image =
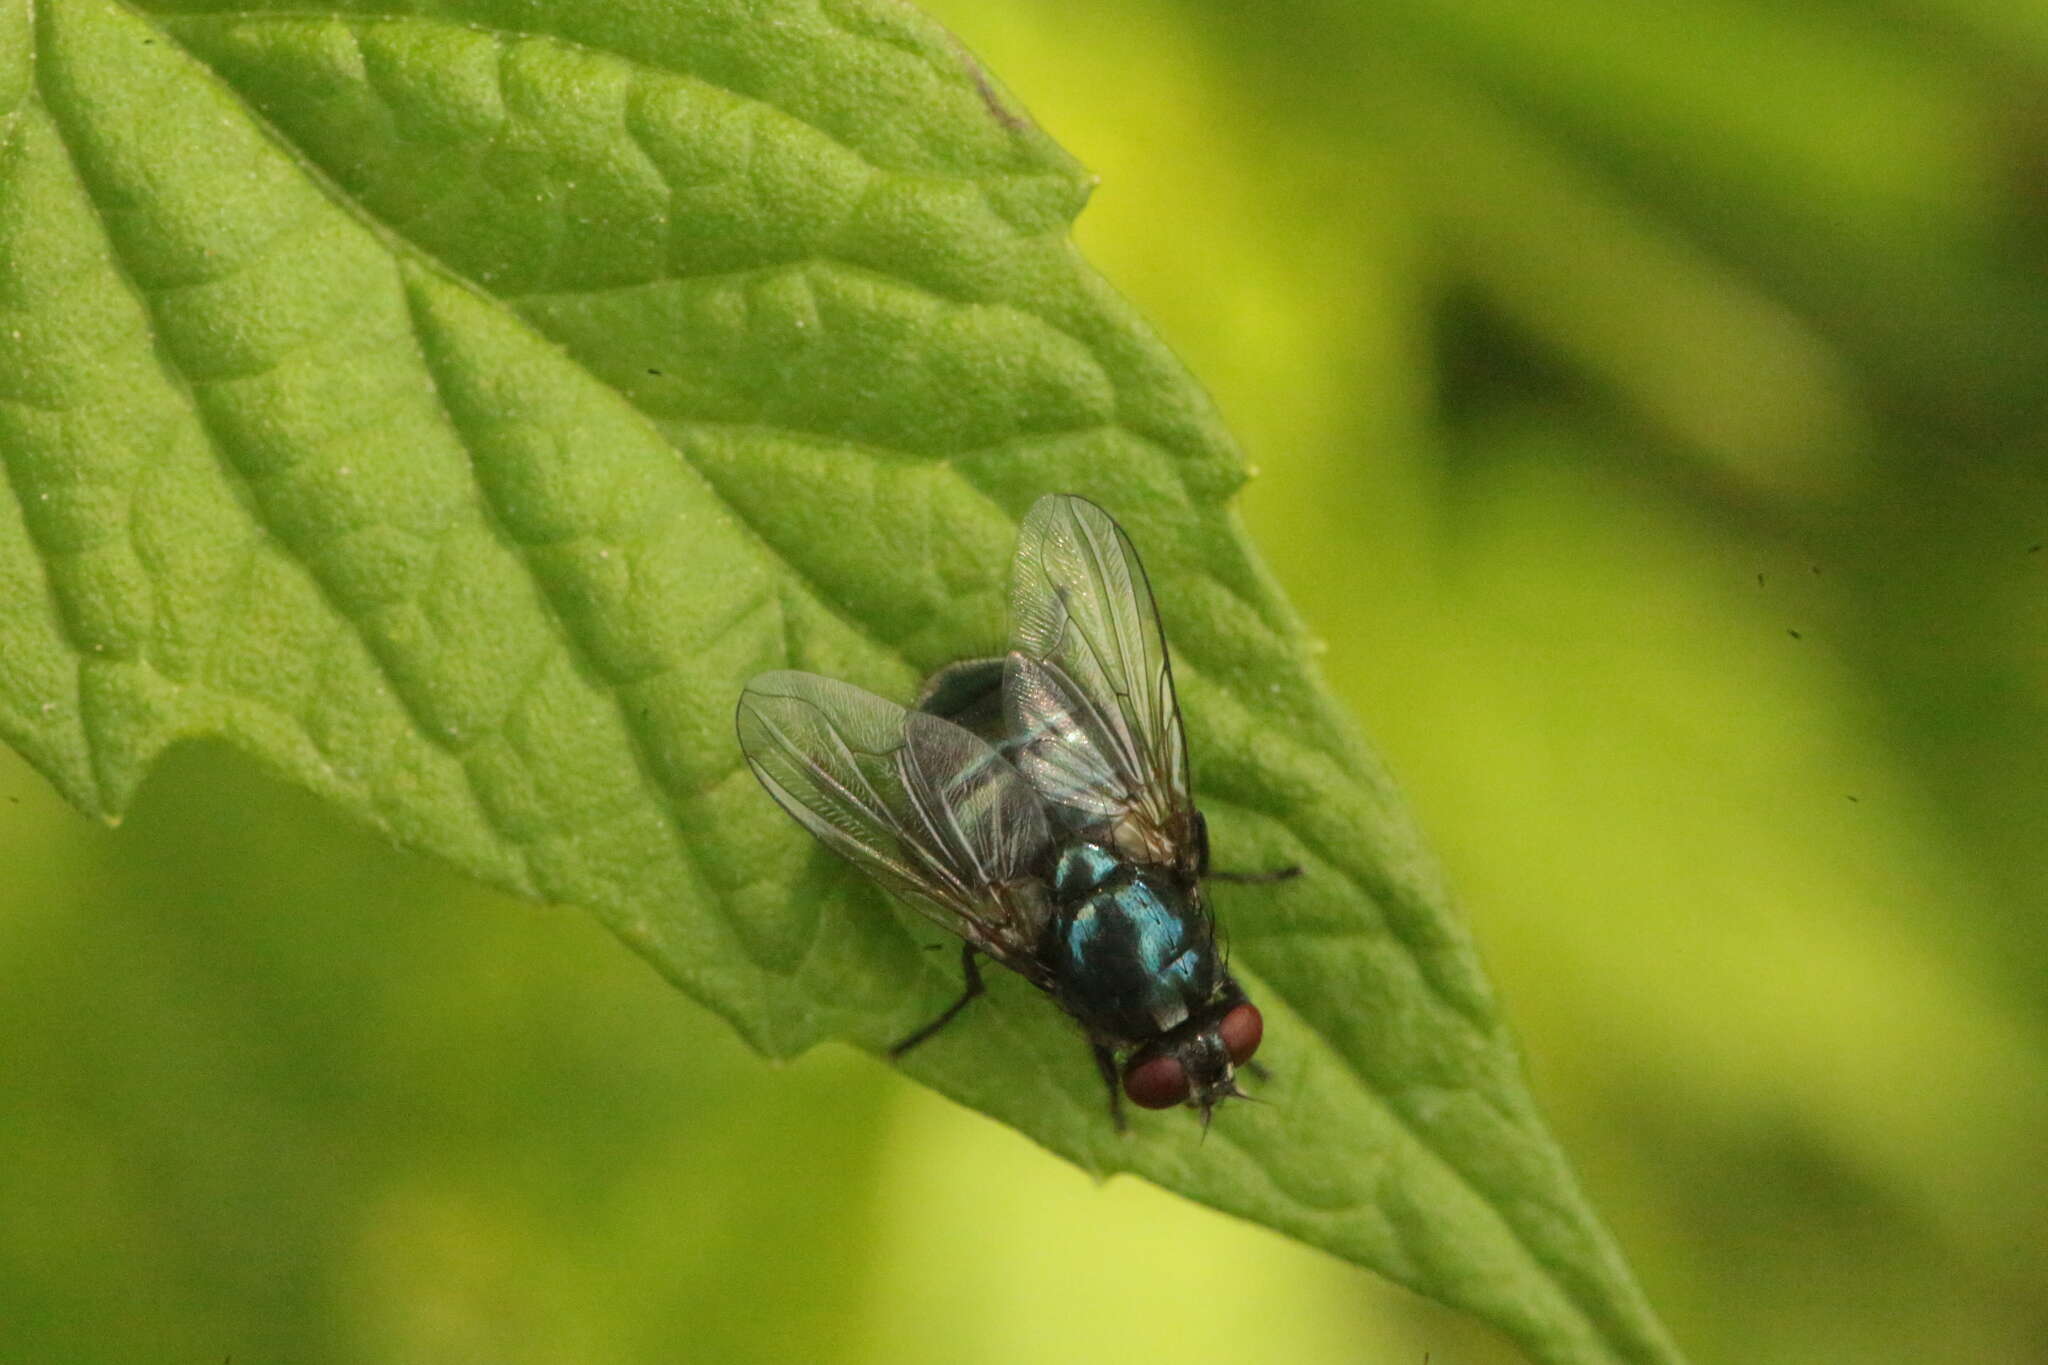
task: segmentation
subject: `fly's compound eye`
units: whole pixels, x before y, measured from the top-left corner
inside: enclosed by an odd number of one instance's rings
[[[1191,1093],[1192,1087],[1185,1070],[1178,1058],[1170,1054],[1159,1054],[1136,1063],[1125,1072],[1123,1079],[1124,1091],[1134,1104],[1147,1109],[1167,1109],[1186,1102]]]
[[[1218,1031],[1234,1066],[1244,1066],[1250,1061],[1259,1048],[1263,1035],[1263,1020],[1260,1011],[1248,1001],[1237,1005],[1228,1012],[1218,1026]]]

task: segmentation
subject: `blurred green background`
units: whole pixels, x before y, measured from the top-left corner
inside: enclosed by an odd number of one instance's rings
[[[1558,1132],[1672,1328],[1700,1362],[2048,1360],[2048,991],[2041,912],[2048,875],[2048,7],[2025,0],[1892,0],[1855,4],[1280,0],[944,0],[930,6],[1103,181],[1078,237],[1210,385],[1261,473],[1242,499],[1247,523],[1327,648],[1326,671],[1400,774],[1468,907]],[[1499,1339],[1357,1271],[1126,1180],[1097,1187],[1014,1136],[836,1048],[772,1070],[577,913],[505,903],[346,829],[220,750],[179,754],[118,833],[76,818],[11,756],[0,763],[0,1322],[9,1358],[43,1361],[1121,1360],[1512,1361]]]

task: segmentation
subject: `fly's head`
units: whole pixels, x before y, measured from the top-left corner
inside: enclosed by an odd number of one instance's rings
[[[1228,976],[1216,999],[1178,1026],[1138,1048],[1123,1071],[1123,1092],[1140,1108],[1163,1109],[1185,1104],[1200,1110],[1205,1128],[1213,1108],[1227,1098],[1251,1098],[1236,1085],[1236,1069],[1250,1064],[1264,1034],[1262,1015]]]

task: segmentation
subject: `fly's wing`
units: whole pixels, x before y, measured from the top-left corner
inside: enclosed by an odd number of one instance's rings
[[[1118,525],[1095,504],[1071,495],[1050,495],[1033,504],[1021,527],[1012,580],[1013,643],[1005,683],[1005,699],[1019,771],[1045,799],[1076,825],[1104,826],[1118,851],[1138,860],[1196,871],[1198,846],[1185,743],[1165,643],[1153,598],[1136,550]]]
[[[946,719],[906,709],[846,683],[798,671],[759,674],[745,688],[736,713],[740,744],[752,770],[773,798],[815,837],[941,926],[1032,979],[1037,932],[1048,912],[1037,877],[1052,837],[1038,795],[989,744]]]

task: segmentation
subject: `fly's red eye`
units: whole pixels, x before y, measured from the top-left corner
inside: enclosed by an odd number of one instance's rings
[[[1263,1034],[1263,1022],[1261,1012],[1248,1001],[1237,1005],[1228,1012],[1218,1026],[1218,1031],[1234,1066],[1245,1066],[1259,1049]]]
[[[1180,1061],[1169,1053],[1150,1057],[1130,1067],[1124,1074],[1123,1087],[1127,1096],[1138,1106],[1149,1109],[1166,1109],[1185,1102],[1191,1093],[1190,1081]]]

